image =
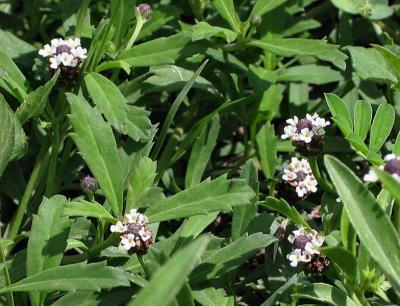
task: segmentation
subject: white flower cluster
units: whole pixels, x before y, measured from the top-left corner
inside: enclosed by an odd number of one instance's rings
[[[132,248],[142,248],[144,245],[151,244],[152,234],[146,226],[147,221],[148,223],[148,218],[144,215],[140,213],[135,209],[131,209],[129,214],[125,214],[124,222],[118,221],[115,225],[111,225],[110,230],[112,232],[121,234],[121,245],[124,249],[128,251]]]
[[[313,174],[307,159],[303,159],[299,160],[297,157],[292,157],[290,164],[286,164],[284,169],[284,173],[282,179],[291,185],[295,190],[299,198],[301,198],[310,193],[315,193],[317,190],[317,186],[318,184]]]
[[[307,263],[311,261],[313,256],[320,254],[319,248],[323,245],[324,241],[324,237],[315,230],[309,232],[304,228],[299,228],[298,230],[294,230],[292,234],[288,238],[289,242],[293,244],[294,248],[292,252],[286,256],[289,261],[292,267],[297,267],[299,263]]]
[[[289,124],[284,128],[284,134],[280,135],[282,139],[290,139],[293,141],[301,141],[307,143],[311,143],[314,137],[322,137],[325,133],[325,127],[331,124],[330,122],[322,118],[316,113],[313,115],[307,114],[306,118],[300,119],[296,116],[292,118],[285,121]]]
[[[68,67],[77,67],[81,61],[87,57],[87,50],[81,47],[81,42],[79,38],[71,38],[65,40],[60,38],[58,39],[52,39],[50,44],[45,44],[43,48],[39,50],[39,54],[43,57],[49,58],[50,68],[55,70],[61,66]]]
[[[384,159],[387,163],[384,165],[379,166],[379,169],[384,171],[387,172],[392,175],[393,178],[400,182],[400,156],[396,156],[395,154],[387,154]],[[371,168],[368,173],[364,175],[364,178],[363,178],[365,182],[375,182],[379,179],[378,178],[374,171]]]

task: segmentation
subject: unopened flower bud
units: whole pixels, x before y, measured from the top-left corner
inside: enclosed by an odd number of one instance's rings
[[[96,191],[98,187],[97,182],[97,181],[95,178],[88,175],[84,177],[83,177],[80,184],[81,188],[84,192],[92,192]]]
[[[143,19],[148,20],[151,18],[153,12],[151,6],[149,4],[143,3],[144,4],[139,4],[136,9],[142,17]]]
[[[254,15],[251,19],[251,26],[253,27],[257,27],[261,25],[262,21],[262,17],[257,15],[255,17]]]
[[[313,238],[308,235],[300,235],[296,237],[293,242],[293,245],[295,249],[299,249],[304,250],[307,243],[311,241],[312,239]]]

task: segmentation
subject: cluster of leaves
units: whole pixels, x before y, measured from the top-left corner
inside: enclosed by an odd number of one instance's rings
[[[314,303],[334,305],[398,305],[400,293],[400,183],[379,168],[386,153],[400,154],[399,118],[400,58],[399,2],[383,0],[188,0],[151,1],[153,15],[145,22],[139,22],[135,0],[29,1],[5,0],[0,2],[0,216],[1,223],[0,258],[0,305],[141,305],[297,305]],[[286,119],[315,112],[331,120],[321,155],[309,159],[318,184],[318,192],[304,200],[294,202],[277,194],[284,163],[297,154],[291,142],[279,139]],[[332,263],[322,274],[305,273],[301,267],[292,268],[286,257],[291,250],[287,237],[293,229],[301,226],[324,233],[326,246],[321,250]],[[63,71],[51,72],[37,53],[42,46],[57,37],[79,37],[89,53],[73,83],[63,82]],[[154,240],[147,253],[126,252],[118,247],[120,238],[108,229],[133,207],[147,215]],[[81,177],[89,174],[96,178],[100,189],[85,194],[80,187]],[[365,185],[359,178],[373,165],[382,184]],[[321,216],[310,217],[317,210]]]

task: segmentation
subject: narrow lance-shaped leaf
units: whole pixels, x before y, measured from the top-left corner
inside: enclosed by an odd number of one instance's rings
[[[372,108],[369,102],[365,101],[357,101],[354,112],[354,133],[358,135],[360,138],[363,142],[366,138],[368,134],[372,119]]]
[[[106,210],[104,206],[96,202],[91,202],[82,200],[78,202],[72,202],[66,203],[64,207],[63,214],[67,216],[81,216],[92,217],[107,221],[113,223],[117,220]]]
[[[93,72],[85,76],[85,83],[93,100],[108,121],[118,132],[130,136],[133,140],[138,141],[140,140],[145,141],[149,138],[150,134],[151,123],[148,117],[148,113],[142,109],[131,105],[127,105],[125,98],[115,84],[102,75]]]
[[[289,0],[257,0],[257,1],[255,4],[251,13],[251,16],[261,16],[274,9],[279,6],[288,1]]]
[[[49,199],[45,198],[39,208],[38,214],[33,216],[33,220],[27,248],[27,262],[26,269],[28,277],[49,269],[60,265],[65,249],[66,249],[70,226],[69,218],[62,215],[64,207],[67,202],[66,198],[62,196],[55,196]],[[33,305],[40,305],[45,295],[38,292],[32,292],[30,295],[31,301]]]
[[[82,98],[72,94],[66,94],[71,106],[71,113],[70,118],[74,131],[72,136],[80,152],[99,183],[101,188],[110,204],[115,215],[121,214],[122,210],[123,176],[123,170],[115,139],[111,128],[103,119],[98,109],[90,106],[87,101]]]
[[[66,291],[85,290],[98,291],[102,289],[124,286],[129,286],[127,274],[122,268],[119,268],[106,266],[106,262],[98,262],[100,263],[87,264],[81,263],[62,266],[49,269],[26,278],[7,287],[1,288],[0,293],[12,291]]]
[[[251,199],[255,194],[253,190],[242,180],[226,180],[226,174],[212,181],[208,180],[165,199],[153,204],[145,213],[153,223],[167,220],[184,218],[190,216],[208,213],[218,211],[231,211],[233,206],[240,205],[249,204]]]
[[[60,71],[58,70],[49,81],[45,85],[41,86],[34,91],[29,94],[20,106],[16,111],[16,114],[22,125],[28,120],[41,114],[43,111],[48,100],[50,94],[58,78]]]
[[[235,8],[233,0],[213,0],[213,4],[216,9],[223,19],[225,19],[233,30],[238,33],[240,32],[240,21],[238,16],[235,10]]]
[[[324,95],[329,108],[334,117],[333,118],[340,128],[345,137],[346,137],[351,134],[353,130],[353,126],[351,117],[348,109],[346,105],[342,99],[334,94],[329,93]],[[341,120],[337,120],[335,119],[340,119]]]
[[[191,155],[190,156],[186,175],[185,180],[185,185],[187,189],[201,182],[201,179],[211,156],[211,154],[216,144],[216,142],[220,128],[219,117],[217,114],[208,125],[203,128],[203,130],[193,146]]]
[[[299,56],[314,56],[322,60],[330,62],[342,70],[344,70],[346,66],[345,60],[348,58],[345,54],[338,50],[338,46],[326,43],[325,41],[299,38],[276,38],[278,39],[258,40],[250,41],[249,45],[261,48],[277,55],[286,57]]]
[[[203,253],[204,252],[209,241],[209,237],[201,237],[179,251],[157,271],[148,285],[138,293],[138,294],[128,306],[144,306],[165,305],[169,305],[182,287],[188,275],[196,265],[200,262],[200,258]]]
[[[22,156],[27,146],[26,137],[21,125],[19,121],[8,104],[3,97],[0,93],[0,177],[4,170],[7,165],[11,160],[16,159]]]
[[[258,150],[257,151],[260,160],[262,171],[263,169],[264,174],[267,179],[271,179],[274,177],[277,160],[277,139],[275,135],[274,126],[268,122],[262,126],[260,130],[256,136],[256,141]]]
[[[381,269],[396,291],[400,293],[400,261],[399,257],[400,243],[399,237],[389,218],[381,206],[377,202],[368,190],[350,169],[345,165],[332,156],[325,156],[325,164],[329,174],[343,203],[350,220],[354,227],[361,241]]]
[[[378,152],[388,137],[392,129],[394,123],[395,117],[395,112],[394,107],[387,103],[382,103],[378,108],[373,121],[371,128],[369,147],[370,150],[374,152]]]

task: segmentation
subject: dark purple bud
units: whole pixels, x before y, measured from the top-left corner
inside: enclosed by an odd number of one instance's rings
[[[304,181],[307,175],[307,174],[301,171],[297,171],[299,172],[296,172],[297,177],[297,181],[302,182],[300,181]]]
[[[69,46],[65,45],[61,45],[57,47],[56,50],[56,54],[58,55],[63,53],[67,53],[70,54],[71,52],[71,48]]]
[[[150,19],[152,15],[153,12],[151,6],[149,4],[143,3],[144,4],[139,4],[137,7],[137,9],[142,17],[146,20]]]
[[[400,175],[400,160],[399,160],[395,158],[388,161],[384,167],[384,171],[385,171],[391,174],[395,174]]]
[[[258,15],[254,16],[253,16],[251,20],[251,26],[253,27],[257,27],[261,25],[262,21],[262,17],[260,16],[256,16]]]
[[[307,243],[311,241],[313,239],[310,236],[306,235],[299,235],[294,239],[293,244],[295,249],[299,249],[304,250],[305,247]]]
[[[309,120],[304,118],[304,119],[299,120],[299,121],[296,126],[298,132],[300,132],[304,129],[307,128],[311,131],[313,127],[312,122]]]
[[[140,224],[136,223],[129,223],[127,228],[127,232],[131,234],[134,234],[135,236],[139,236],[139,231],[141,230],[142,226]]]
[[[83,177],[80,184],[81,188],[84,192],[92,192],[96,191],[98,187],[96,179],[88,175],[84,177]]]

